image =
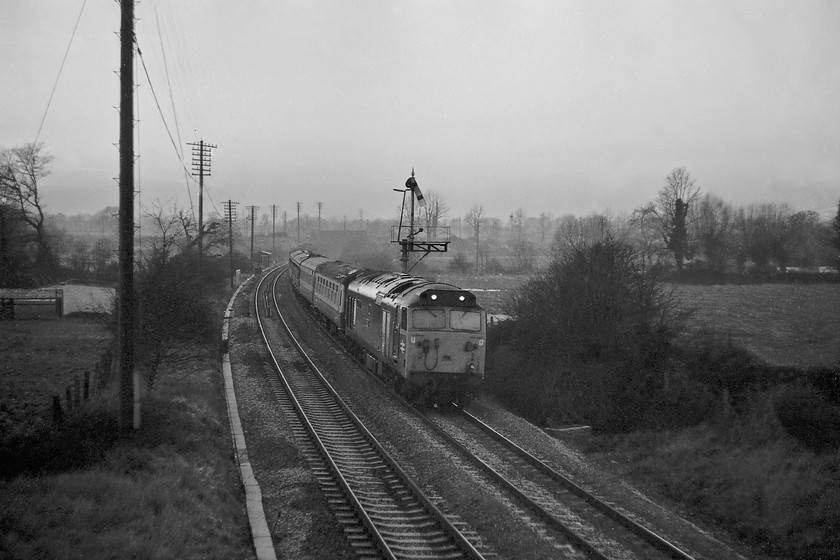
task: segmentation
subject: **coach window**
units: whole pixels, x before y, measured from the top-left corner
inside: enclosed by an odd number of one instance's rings
[[[400,327],[403,331],[407,329],[407,309],[403,306],[400,311]]]

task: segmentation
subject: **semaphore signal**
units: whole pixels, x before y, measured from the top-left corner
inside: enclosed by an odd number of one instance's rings
[[[421,227],[415,231],[414,214],[414,204],[415,198],[421,207],[426,207],[426,201],[415,178],[415,171],[412,167],[411,176],[406,180],[404,189],[393,189],[394,191],[404,193],[399,226],[392,226],[391,242],[400,244],[401,250],[401,257],[400,257],[402,272],[407,273],[411,270],[408,268],[409,252],[421,252],[425,254],[416,262],[419,262],[432,252],[447,252],[450,239],[449,226],[433,227],[427,226],[425,230]],[[410,192],[410,208],[408,225],[403,225],[403,216],[405,209],[405,195]],[[415,236],[425,231],[425,240],[417,240]]]

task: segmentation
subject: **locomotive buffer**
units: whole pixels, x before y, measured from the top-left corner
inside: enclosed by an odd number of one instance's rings
[[[415,198],[422,209],[426,208],[427,204],[416,180],[413,167],[411,175],[407,180],[404,189],[393,189],[394,191],[404,193],[399,226],[391,226],[391,243],[399,243],[401,251],[400,261],[403,273],[407,273],[411,270],[408,266],[410,252],[419,252],[424,253],[415,265],[432,252],[447,252],[450,236],[450,226],[429,226],[429,213],[426,214],[426,227],[420,227],[415,230]],[[404,224],[405,196],[410,191],[410,208],[408,224]]]

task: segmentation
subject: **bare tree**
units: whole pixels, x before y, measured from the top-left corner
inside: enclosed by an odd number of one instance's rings
[[[426,205],[423,209],[424,219],[427,226],[433,228],[437,227],[441,219],[444,218],[449,210],[449,208],[443,197],[435,191],[430,191],[425,195]]]
[[[154,211],[146,214],[155,225],[154,229],[160,236],[159,240],[168,240],[170,246],[174,245],[181,251],[187,251],[197,248],[198,242],[197,220],[191,211],[183,209],[173,208],[172,213],[165,216],[161,207],[156,206]],[[214,212],[203,221],[203,237],[202,250],[204,255],[210,254],[213,248],[226,246],[228,229],[221,227],[223,221],[219,214]],[[179,230],[176,235],[172,228]],[[246,218],[250,219],[250,213]]]
[[[551,222],[551,213],[541,213],[539,218],[540,230],[540,244],[545,245],[546,234],[550,226]]]
[[[517,269],[524,272],[529,272],[534,269],[535,255],[534,247],[523,233],[526,217],[523,209],[520,207],[512,213],[510,217],[511,223],[511,238],[512,251]]]
[[[114,240],[109,238],[98,238],[90,252],[90,256],[95,274],[100,275],[104,275],[109,264],[116,263],[118,259],[117,249],[114,245]]]
[[[615,226],[608,216],[594,214],[583,218],[570,215],[561,217],[554,236],[554,251],[558,256],[566,254],[570,250],[575,250],[586,244],[593,244],[604,240],[615,233]]]
[[[641,272],[645,272],[667,255],[667,250],[661,237],[659,229],[659,221],[655,206],[651,203],[635,209],[627,221],[628,229],[628,238],[639,256]]]
[[[478,273],[480,256],[480,233],[481,225],[484,215],[484,211],[482,205],[474,205],[468,212],[465,217],[465,221],[473,228],[476,243],[475,260],[475,272]]]
[[[684,168],[675,168],[666,178],[666,185],[661,189],[655,206],[660,225],[660,232],[667,247],[673,254],[678,273],[682,272],[684,262],[690,255],[690,246],[688,222],[689,209],[699,194],[699,189],[696,182]]]
[[[830,236],[818,213],[814,211],[801,211],[793,214],[788,218],[788,225],[784,251],[790,265],[802,267],[814,267],[821,263],[825,250],[826,240]]]
[[[726,269],[727,262],[731,254],[732,237],[734,224],[734,213],[732,208],[722,200],[707,193],[698,203],[695,211],[694,232],[700,248],[707,260],[711,271],[722,274]]]
[[[166,363],[177,368],[188,368],[202,355],[201,344],[211,340],[214,332],[212,305],[201,298],[200,279],[196,273],[194,255],[185,250],[196,244],[196,238],[188,239],[189,226],[184,212],[166,213],[160,208],[146,214],[155,225],[150,250],[144,252],[144,258],[139,264],[136,283],[138,307],[138,323],[135,336],[138,364],[144,368],[148,386],[153,386],[162,364]]]
[[[2,184],[2,194],[19,212],[20,217],[32,230],[32,240],[37,246],[36,265],[47,264],[51,256],[44,225],[45,216],[39,190],[39,181],[49,175],[52,156],[43,151],[43,145],[31,143],[20,147],[0,151],[0,184]]]
[[[837,212],[831,224],[831,234],[832,246],[834,250],[834,255],[836,263],[835,265],[838,271],[840,271],[840,202],[838,202]]]
[[[738,241],[738,250],[737,259],[739,268],[743,268],[746,261],[751,260],[759,269],[766,269],[774,264],[782,268],[786,267],[788,263],[787,246],[787,239],[789,235],[789,218],[793,212],[787,204],[767,204],[753,205],[740,209],[735,220],[735,225]]]
[[[85,238],[81,237],[75,237],[71,243],[69,260],[71,268],[78,273],[86,273],[89,271],[91,259],[90,252],[91,250],[89,241]]]

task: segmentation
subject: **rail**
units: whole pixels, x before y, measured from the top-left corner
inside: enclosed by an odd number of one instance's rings
[[[263,340],[268,348],[275,368],[303,423],[356,514],[382,554],[387,558],[483,558],[479,552],[414,483],[344,402],[303,349],[282,314],[276,296],[277,274],[271,289],[276,316],[301,357],[306,361],[311,374],[307,380],[293,379],[285,374],[273,353],[260,314],[259,294],[264,278],[259,284],[255,298],[255,308]],[[430,535],[428,526],[438,527]],[[384,491],[375,490],[378,484]]]

